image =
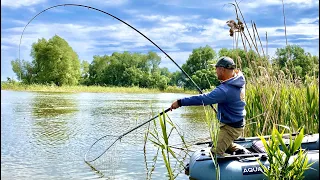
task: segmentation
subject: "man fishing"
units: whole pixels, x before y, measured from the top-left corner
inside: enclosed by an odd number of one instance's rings
[[[229,57],[220,57],[216,65],[215,63],[217,77],[222,83],[209,93],[192,96],[179,99],[173,102],[170,108],[171,111],[178,108],[182,106],[196,106],[205,105],[218,104],[218,108],[217,117],[220,122],[220,131],[218,136],[218,140],[217,144],[216,151],[211,147],[211,151],[221,156],[224,156],[227,149],[232,152],[236,151],[238,149],[237,144],[233,143],[233,141],[240,137],[244,129],[246,112],[245,109],[245,79],[242,72],[236,69],[235,70],[236,66],[233,60]]]

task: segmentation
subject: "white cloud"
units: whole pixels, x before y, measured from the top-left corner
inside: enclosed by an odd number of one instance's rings
[[[287,36],[292,35],[300,35],[309,36],[315,38],[319,38],[319,26],[315,24],[295,24],[297,25],[287,26],[286,28],[287,32]],[[265,28],[265,27],[258,28],[259,35],[265,35],[265,31],[266,32],[268,33],[268,37],[273,36],[283,36],[285,35],[284,31],[284,27],[283,26],[279,26],[277,27],[269,27]],[[282,29],[283,31],[284,32],[276,31],[280,29]]]
[[[299,4],[314,5],[319,4],[319,1],[317,0],[284,0],[284,3],[287,4]]]
[[[8,50],[12,48],[12,46],[9,46],[1,44],[1,51],[3,50],[5,50],[3,51]]]
[[[117,1],[111,0],[89,0],[91,1],[85,0],[69,0],[68,3],[72,3],[83,4],[90,6],[100,7],[103,6],[113,7],[116,6],[120,6],[128,3],[128,0],[115,0]]]
[[[222,1],[216,0],[210,0],[212,1],[204,0],[191,1],[181,0],[173,0],[175,1],[169,0],[160,0],[162,1],[157,1],[158,4],[161,4],[169,6],[174,6],[182,8],[187,8],[198,9],[196,8],[203,9],[214,8],[218,6],[222,7],[223,5],[233,1],[220,2]]]
[[[174,52],[166,52],[181,68],[183,64],[184,64],[191,54],[192,52],[192,50],[188,51]],[[167,67],[169,70],[174,71],[178,70],[178,68],[165,54],[161,52],[157,54],[161,57],[161,62],[160,67]]]
[[[228,20],[211,19],[209,24],[205,25],[204,26],[205,30],[200,34],[205,36],[205,38],[210,38],[210,41],[217,40],[225,40],[229,39],[229,30],[226,24],[226,21]]]
[[[42,3],[46,2],[46,0],[15,0],[17,1],[9,0],[2,0],[1,2],[1,6],[5,6],[14,8],[18,8],[24,6],[32,6]]]
[[[273,5],[278,5],[282,7],[282,1],[280,0],[265,0],[261,1],[249,0],[243,0],[239,5],[241,10],[243,10],[242,8],[250,9],[251,8],[256,8],[267,7]],[[319,2],[318,0],[284,0],[283,2],[284,4],[285,9],[287,5],[288,6],[294,6],[297,8],[308,7],[313,6],[320,3]]]
[[[32,13],[36,13],[37,11],[35,7],[30,7],[26,9]]]
[[[168,15],[168,16],[154,14],[152,15],[145,15],[138,13],[140,12],[134,11],[126,11],[129,13],[135,15],[138,20],[143,21],[162,22],[160,23],[176,22],[180,22],[194,20],[198,19],[201,17],[198,15],[194,15],[186,17],[182,16],[172,16]]]
[[[165,22],[180,21],[180,17],[176,16],[169,16],[153,15],[138,15],[137,17],[143,20],[148,21],[156,21]]]
[[[302,18],[296,23],[301,24],[310,24],[316,22],[314,21],[319,21],[319,17],[315,17],[317,18]]]

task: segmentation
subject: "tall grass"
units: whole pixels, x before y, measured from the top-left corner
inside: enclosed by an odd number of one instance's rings
[[[290,127],[290,129],[296,130],[304,124],[306,133],[315,133],[319,132],[319,89],[317,84],[313,83],[306,87],[299,87],[294,84],[280,83],[267,83],[265,84],[248,84],[246,90],[246,97],[247,125],[245,128],[245,136],[256,136],[256,134],[270,134],[272,129],[272,124],[284,125]]]

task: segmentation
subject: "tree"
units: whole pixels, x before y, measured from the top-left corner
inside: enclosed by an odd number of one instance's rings
[[[36,69],[37,74],[36,78],[38,82],[43,83],[54,83],[57,85],[74,85],[78,83],[80,76],[80,62],[77,53],[73,51],[73,50],[66,41],[59,36],[55,35],[55,36],[47,41],[44,39],[39,40],[38,43],[34,43],[32,46],[31,56],[34,58],[33,63]]]
[[[168,85],[173,86],[184,87],[185,85],[184,75],[181,73],[183,72],[177,71],[172,73],[168,76],[169,78],[169,80]]]
[[[109,56],[105,55],[106,56],[93,56],[93,60],[91,64],[89,66],[89,84],[92,85],[101,85],[103,84],[103,80],[105,75],[104,74],[105,70],[112,62],[111,58]]]
[[[299,77],[303,79],[304,79],[306,75],[311,75],[316,72],[315,67],[318,67],[319,62],[319,58],[315,56],[313,56],[309,53],[305,53],[304,49],[297,45],[289,45],[284,48],[278,48],[276,52],[276,57],[273,61],[273,64],[279,66],[280,69],[284,70],[284,72],[288,72],[292,74],[294,79]],[[287,69],[290,71],[285,71],[285,69]]]
[[[161,63],[161,57],[159,56],[154,52],[150,51],[149,53],[148,51],[147,60],[148,66],[149,66],[151,70],[151,74],[152,73],[156,72],[159,68],[159,64]]]
[[[35,76],[34,72],[34,68],[32,64],[32,63],[29,62],[24,60],[21,60],[21,64],[19,60],[20,59],[15,59],[17,60],[12,60],[11,62],[13,73],[14,71],[18,78],[18,79],[24,83],[25,83],[29,84],[33,82],[33,77]]]
[[[198,70],[192,77],[192,78],[194,81],[202,90],[206,89],[210,89],[213,87],[211,86],[216,86],[220,84],[220,83],[216,75],[214,70],[208,69],[201,69],[203,70]]]
[[[81,75],[80,84],[90,85],[89,84],[89,69],[90,65],[87,61],[83,60],[85,61],[82,61],[81,66]]]
[[[212,68],[209,65],[211,60],[216,59],[216,53],[211,47],[207,45],[207,46],[194,49],[192,53],[189,57],[185,64],[182,65],[182,69],[191,77],[198,79],[203,79],[203,74],[199,72],[204,69],[208,69]],[[189,79],[185,79],[185,86],[188,88],[193,88],[194,86],[190,81]],[[198,85],[201,89],[205,89],[208,88],[208,83],[200,83],[203,85]]]
[[[258,67],[261,66],[265,67],[269,65],[269,63],[267,59],[262,57],[259,57],[257,53],[255,51],[251,50],[250,50],[247,52],[246,52],[242,49],[229,49],[223,48],[219,50],[219,57],[223,56],[227,56],[233,59],[237,67],[243,71],[247,77],[250,77],[255,74],[259,71]]]
[[[194,49],[193,49],[192,53],[189,57],[185,64],[183,64],[182,68],[183,68],[185,72],[191,76],[197,71],[202,69],[206,69],[208,66],[208,61],[216,58],[216,53],[211,47],[207,45],[207,46]]]
[[[108,85],[117,86],[137,86],[147,88],[158,88],[163,90],[167,87],[169,80],[167,76],[171,75],[167,68],[158,68],[161,61],[161,57],[154,52],[148,52],[148,54],[132,53],[126,51],[122,53],[115,52],[110,56],[95,56],[93,61],[89,67],[89,80],[90,84]]]
[[[18,79],[18,80],[22,80],[23,68],[21,67],[19,59],[15,59],[17,60],[12,60],[11,63],[13,72],[17,75]]]
[[[34,83],[49,84],[53,83],[57,85],[77,85],[80,77],[80,62],[77,55],[64,39],[56,35],[47,41],[47,40],[43,38],[38,40],[38,42],[32,44],[31,56],[33,57],[32,63],[22,60],[21,67],[18,59],[11,61],[12,66],[13,70],[17,75],[19,79],[26,83]]]

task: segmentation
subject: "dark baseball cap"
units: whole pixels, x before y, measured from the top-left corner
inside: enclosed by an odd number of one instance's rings
[[[233,59],[230,58],[230,57],[222,56],[224,57],[220,57],[217,62],[216,64],[212,64],[213,66],[218,67],[223,67],[227,69],[235,69],[236,67],[235,63],[234,63]]]

